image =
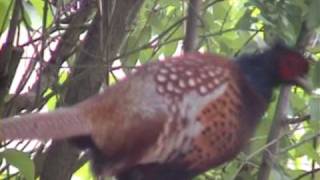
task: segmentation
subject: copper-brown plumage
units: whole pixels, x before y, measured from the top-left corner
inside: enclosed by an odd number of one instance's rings
[[[101,175],[115,175],[120,179],[156,179],[160,180],[169,179],[190,179],[196,175],[225,162],[235,157],[247,142],[254,131],[256,125],[268,106],[270,95],[273,88],[281,83],[296,84],[295,79],[305,74],[308,66],[306,60],[298,53],[283,47],[278,47],[264,53],[250,57],[244,57],[236,61],[226,59],[220,56],[196,53],[183,55],[154,63],[150,63],[141,67],[137,71],[120,82],[101,93],[87,100],[69,108],[64,108],[52,113],[38,115],[34,114],[16,118],[5,119],[2,125],[1,134],[5,139],[10,138],[51,138],[56,139],[77,137],[81,135],[86,136],[93,142],[88,145],[92,150],[95,172]],[[292,72],[285,72],[286,80],[282,79],[281,72],[284,61],[288,63],[294,62],[295,66],[289,68]],[[251,64],[255,68],[252,75],[248,68]],[[288,74],[295,77],[287,77]],[[254,66],[255,62],[259,66]],[[30,128],[34,132],[29,132]]]

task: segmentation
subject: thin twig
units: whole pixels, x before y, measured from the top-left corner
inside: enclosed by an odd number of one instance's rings
[[[295,126],[293,129],[293,130],[288,131],[284,133],[282,133],[275,139],[274,139],[266,144],[260,148],[251,153],[247,156],[246,155],[245,159],[237,169],[232,179],[236,179],[237,176],[241,170],[248,162],[250,160],[254,157],[258,155],[260,153],[265,150],[272,145],[279,142],[281,139],[287,136],[291,135],[297,130],[299,126]],[[315,135],[314,135],[303,140],[304,142],[304,143],[314,138],[315,137],[320,136],[320,133],[319,133]],[[295,147],[300,145],[302,144],[296,144],[296,146]],[[278,153],[279,156],[282,153]],[[283,152],[286,152],[290,149],[287,150]]]
[[[286,153],[292,149],[293,149],[299,146],[304,144],[305,143],[306,143],[311,140],[315,138],[320,137],[320,133],[316,133],[318,134],[315,134],[304,139],[295,144],[289,146],[281,150],[278,154],[281,154]]]
[[[239,55],[243,48],[247,46],[250,42],[251,41],[257,36],[259,32],[263,31],[264,27],[261,27],[261,28],[253,33],[246,41],[238,51],[236,52],[234,56],[237,57]]]
[[[223,2],[225,0],[216,0],[214,1],[209,3],[202,9],[205,11],[210,7],[215,5],[216,4],[220,2]]]
[[[309,174],[313,174],[319,171],[320,171],[320,168],[317,168],[313,169],[310,171],[304,173],[300,175],[293,179],[294,180],[299,180],[305,177],[306,176],[311,175]]]
[[[48,9],[49,9],[48,6],[49,6],[48,1],[43,2],[45,3],[43,9],[44,15],[43,13],[42,26],[42,31],[43,37],[41,43],[40,57],[39,62],[40,60],[40,65],[39,72],[37,76],[39,81],[41,82],[42,77],[41,74],[44,67],[43,65],[44,59],[44,54],[46,41],[48,36],[47,31],[47,27]],[[40,83],[38,85],[37,83],[36,94],[34,105],[38,104],[37,103],[40,99],[41,88]]]
[[[292,124],[296,124],[304,122],[310,120],[310,115],[303,115],[305,116],[300,116],[291,118],[287,118],[287,120],[283,121],[282,120],[282,125]]]
[[[222,23],[220,27],[220,31],[222,31],[224,28],[226,22],[230,13],[233,6],[230,6],[225,14],[225,15],[223,19]]]

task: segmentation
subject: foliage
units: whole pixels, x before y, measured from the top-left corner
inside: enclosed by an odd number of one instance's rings
[[[12,149],[8,149],[1,153],[1,158],[4,158],[6,161],[8,163],[19,169],[20,172],[22,176],[26,178],[28,180],[33,180],[34,178],[34,172],[35,170],[33,162],[26,153]]]
[[[305,26],[314,31],[312,43],[307,46],[307,50],[315,59],[319,58],[320,47],[318,29],[320,23],[318,11],[320,0],[203,0],[198,47],[201,51],[216,53],[231,57],[250,52],[254,52],[268,45],[276,39],[282,39],[293,47],[305,32],[301,29]],[[113,60],[120,60],[122,67],[115,67],[109,78],[113,80],[123,72],[128,73],[136,66],[156,59],[175,55],[180,53],[184,34],[184,29],[187,1],[165,0],[146,0],[140,10],[134,25],[128,31],[127,38],[123,43],[116,57],[109,57]],[[291,122],[285,121],[282,134],[277,140],[280,146],[276,155],[278,161],[274,161],[270,179],[320,179],[320,148],[318,144],[320,113],[320,97],[306,95],[301,89],[293,88],[290,100],[290,108],[289,115]],[[22,3],[22,17],[18,27],[19,31],[15,42],[25,50],[20,62],[31,61],[31,68],[25,69],[27,73],[23,75],[28,81],[20,80],[16,94],[20,94],[22,90],[27,90],[28,84],[33,84],[37,79],[36,75],[31,75],[42,64],[50,65],[51,61],[47,61],[54,57],[58,42],[63,42],[63,34],[68,27],[68,17],[72,17],[73,12],[79,10],[70,4],[63,5],[63,0],[55,4],[48,4],[48,9],[44,8],[47,1],[37,0],[27,0]],[[268,111],[263,118],[254,137],[251,141],[251,146],[247,149],[233,161],[197,177],[198,180],[209,179],[256,179],[261,159],[261,154],[268,146],[266,140],[273,118],[276,106],[278,92],[275,92],[274,99]],[[36,108],[45,107],[53,110],[59,101],[63,101],[62,96],[63,89],[69,85],[67,79],[75,64],[74,59],[81,50],[80,46],[82,38],[78,38],[73,49],[66,53],[65,62],[59,65],[58,78],[42,90],[37,91],[37,96],[42,100]],[[12,176],[23,176],[27,179],[32,179],[36,176],[33,164],[26,154],[16,150],[8,149],[4,145],[4,151],[0,154],[6,161],[4,165],[8,163],[18,168],[18,172],[11,173]],[[15,0],[0,0],[0,49],[5,42],[15,4]],[[315,86],[320,88],[320,61],[315,61],[310,76]],[[88,163],[86,163],[74,174],[81,179],[89,179],[93,176],[88,171]],[[34,150],[41,154],[41,148],[36,147],[32,151],[21,148],[19,149],[34,155]],[[78,27],[84,36],[88,27]],[[5,170],[8,166],[1,166],[2,177],[6,175]],[[90,24],[94,16],[83,24]],[[17,71],[20,76],[25,72]],[[302,121],[297,121],[303,117],[307,117]],[[11,98],[6,102],[11,102]]]

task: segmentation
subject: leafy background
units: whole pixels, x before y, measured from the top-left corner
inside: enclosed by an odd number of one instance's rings
[[[115,83],[137,66],[152,61],[179,54],[183,45],[188,1],[164,0],[147,0],[122,2],[114,0],[106,2],[99,11],[99,1],[85,0],[0,0],[0,113],[2,117],[28,112],[54,110],[57,106],[74,104],[99,91],[100,87]],[[319,34],[320,17],[318,13],[320,0],[202,0],[197,48],[202,51],[215,53],[230,57],[234,57],[246,53],[254,53],[270,45],[277,39],[281,39],[287,44],[305,51],[306,55],[312,59],[312,68],[309,77],[315,87],[320,89]],[[278,144],[276,150],[270,154],[273,159],[268,162],[272,165],[271,173],[265,179],[320,179],[320,149],[319,144],[320,97],[307,95],[300,88],[292,87],[290,91],[289,105],[285,111],[286,115],[277,126],[281,131],[274,141],[267,141],[271,126],[277,116],[280,90],[276,91],[271,105],[262,120],[250,145],[234,160],[195,178],[200,180],[205,179],[256,179],[261,169],[262,154],[273,144]],[[1,154],[2,164],[0,168],[1,179],[19,179],[24,178],[30,180],[40,177],[42,179],[93,179],[87,157],[64,142],[12,141],[2,143]],[[105,16],[99,17],[100,10],[104,12]]]

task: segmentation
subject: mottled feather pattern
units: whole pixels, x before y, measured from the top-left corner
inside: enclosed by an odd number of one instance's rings
[[[186,56],[189,57],[185,59],[175,58],[168,61],[160,63],[159,64],[157,72],[155,76],[155,80],[158,84],[157,91],[162,95],[175,97],[181,99],[182,96],[190,91],[196,90],[200,95],[204,95],[211,92],[219,84],[223,81],[225,81],[225,73],[228,73],[224,68],[222,64],[219,67],[219,64],[214,64],[207,59],[203,59],[195,56]]]
[[[245,127],[237,120],[241,114],[242,111],[240,97],[233,83],[229,82],[228,86],[222,95],[213,101],[208,103],[201,111],[196,118],[204,127],[200,134],[193,139],[191,147],[189,151],[185,153],[184,164],[190,164],[189,168],[198,171],[207,170],[207,167],[218,165],[226,159],[232,159],[238,152],[242,145],[242,141],[241,129]],[[244,121],[243,124],[247,124]]]
[[[164,130],[159,137],[157,142],[143,158],[141,163],[160,162],[184,164],[188,168],[195,170],[201,170],[214,162],[223,158],[219,156],[222,151],[236,152],[234,147],[238,145],[235,138],[239,136],[239,126],[236,119],[240,109],[239,91],[231,79],[233,66],[227,65],[230,62],[219,57],[219,61],[212,62],[212,56],[191,56],[184,57],[184,59],[175,58],[158,64],[154,76],[158,93],[167,99],[167,104],[170,115],[168,120],[164,126]],[[219,146],[214,150],[218,152],[211,152],[212,146]],[[213,143],[217,138],[221,138],[221,142]],[[225,136],[231,142],[224,142]],[[232,110],[236,114],[229,114]],[[222,143],[220,147],[219,143]]]

